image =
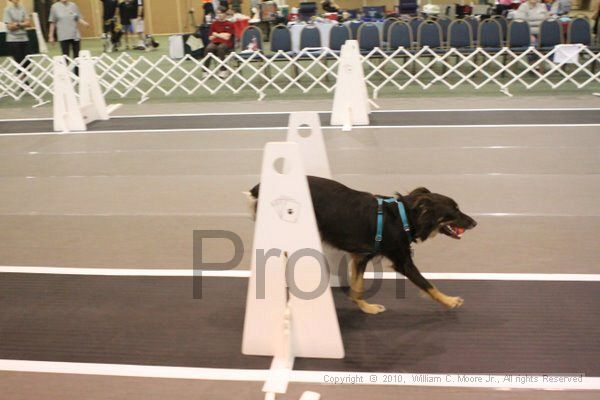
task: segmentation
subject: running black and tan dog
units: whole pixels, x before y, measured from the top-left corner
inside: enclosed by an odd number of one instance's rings
[[[464,301],[459,297],[452,297],[444,294],[423,277],[412,260],[411,247],[412,242],[424,241],[440,233],[459,240],[465,230],[474,228],[477,224],[475,220],[459,210],[457,203],[450,198],[440,194],[432,193],[426,188],[417,188],[404,197],[397,192],[393,200],[386,202],[376,200],[384,197],[365,192],[357,191],[335,181],[327,179],[309,176],[308,181],[317,222],[322,240],[332,246],[351,254],[350,297],[365,313],[376,314],[385,310],[382,305],[370,304],[363,298],[364,286],[363,274],[369,261],[378,256],[384,256],[393,263],[393,268],[404,276],[438,302],[449,308],[459,307]],[[249,191],[253,201],[259,198],[259,184]],[[376,240],[378,221],[378,210],[382,211],[379,225],[382,225],[380,238]],[[407,221],[403,222],[400,212],[401,205],[405,209]]]

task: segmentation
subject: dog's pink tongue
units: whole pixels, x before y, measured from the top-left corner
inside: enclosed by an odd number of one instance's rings
[[[461,235],[465,232],[465,229],[460,227],[454,227],[454,232],[457,233],[455,234],[460,236]]]

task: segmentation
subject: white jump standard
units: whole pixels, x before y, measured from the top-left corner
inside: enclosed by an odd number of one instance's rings
[[[263,388],[269,398],[273,398],[275,393],[285,393],[295,357],[328,358],[344,358],[344,349],[324,258],[315,256],[322,255],[321,241],[298,144],[271,142],[265,148],[261,176],[261,195],[258,201],[252,259],[244,325],[242,352],[247,355],[274,356],[270,376]],[[302,252],[311,249],[311,255]]]
[[[369,117],[371,110],[371,106],[378,108],[378,106],[368,98],[368,92],[362,64],[358,41],[354,40],[347,40],[341,49],[341,53],[339,62],[338,73],[330,122],[332,126],[342,126],[342,130],[350,131],[354,125],[364,126],[370,124]]]
[[[94,62],[89,51],[81,51],[80,56],[77,60],[80,72],[79,83],[79,102],[77,98],[66,62],[65,56],[55,56],[53,60],[54,80],[53,98],[54,132],[86,131],[89,123],[98,120],[108,120],[110,114],[118,108],[120,104],[112,105],[107,107],[94,66]]]

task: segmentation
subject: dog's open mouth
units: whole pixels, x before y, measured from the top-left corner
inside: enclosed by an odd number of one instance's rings
[[[444,225],[440,228],[440,232],[455,239],[461,239],[462,234],[465,232],[465,229],[451,224],[446,224],[448,225]]]

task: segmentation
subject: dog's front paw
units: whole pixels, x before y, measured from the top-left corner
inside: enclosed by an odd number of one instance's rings
[[[360,309],[364,312],[370,314],[377,314],[385,311],[386,309],[383,305],[375,304],[368,303],[364,301],[357,303]]]
[[[452,309],[460,307],[464,302],[463,298],[457,297],[453,297],[447,296],[444,300],[444,305],[449,308]]]

